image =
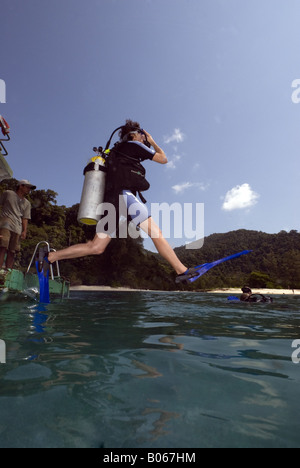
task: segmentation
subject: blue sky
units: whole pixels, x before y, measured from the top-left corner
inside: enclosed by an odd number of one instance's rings
[[[70,206],[79,202],[83,180],[82,170],[95,145],[105,145],[110,133],[128,118],[138,120],[164,149],[171,163],[166,166],[146,162],[151,188],[146,197],[150,203],[205,203],[205,235],[243,228],[259,230],[271,233],[299,228],[299,199],[300,105],[292,101],[292,83],[300,77],[300,4],[297,0],[147,0],[1,0],[1,48],[0,79],[6,83],[6,102],[0,104],[0,112],[11,125],[11,141],[8,145],[9,161],[16,178],[28,178],[41,189],[52,189],[58,193],[58,203]],[[170,243],[177,245],[184,243],[181,239]]]

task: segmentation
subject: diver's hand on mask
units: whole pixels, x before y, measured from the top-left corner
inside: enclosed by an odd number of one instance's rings
[[[143,129],[143,131],[146,136],[148,142],[151,146],[155,147],[156,144],[153,138],[150,134],[150,133]]]

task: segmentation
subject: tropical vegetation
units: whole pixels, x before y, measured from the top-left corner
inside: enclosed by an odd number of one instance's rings
[[[142,238],[114,239],[103,255],[60,262],[61,275],[70,278],[72,285],[105,285],[115,287],[125,287],[156,290],[173,290],[177,289],[196,290],[208,290],[216,288],[240,287],[245,284],[255,288],[279,288],[300,289],[300,233],[295,230],[289,232],[283,231],[277,234],[269,234],[262,232],[241,229],[236,231],[220,234],[214,234],[207,237],[202,248],[195,250],[188,250],[184,247],[177,248],[176,252],[185,265],[192,266],[213,261],[243,250],[254,250],[251,254],[225,263],[211,270],[191,286],[177,286],[174,281],[176,275],[168,264],[158,255],[144,249]],[[93,238],[95,233],[95,227],[80,226],[77,220],[78,204],[70,207],[57,205],[57,193],[49,189],[33,191],[30,197],[32,208],[32,219],[29,226],[27,239],[22,243],[22,250],[18,259],[19,267],[25,270],[29,263],[36,245],[40,240],[46,240],[57,250],[79,243],[84,243]],[[12,179],[1,184],[0,191],[16,188],[16,180]]]

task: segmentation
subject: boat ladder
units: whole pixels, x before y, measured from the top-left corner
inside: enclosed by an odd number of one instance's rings
[[[38,250],[41,245],[45,245],[47,248],[48,253],[52,252],[56,252],[56,250],[52,248],[50,248],[50,244],[46,241],[40,241],[36,246],[32,257],[27,270],[26,274],[28,274],[36,258],[36,255]],[[59,265],[58,261],[56,261],[57,277],[61,278],[60,272]],[[50,271],[51,279],[54,280],[53,266],[54,265],[50,264]]]

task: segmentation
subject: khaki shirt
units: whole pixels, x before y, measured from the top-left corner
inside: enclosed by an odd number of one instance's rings
[[[26,199],[22,199],[18,196],[16,192],[9,190],[0,195],[0,204],[2,207],[2,211],[0,215],[0,229],[3,228],[7,229],[19,235],[23,234],[22,233],[22,219],[31,220],[31,207],[30,202]]]

